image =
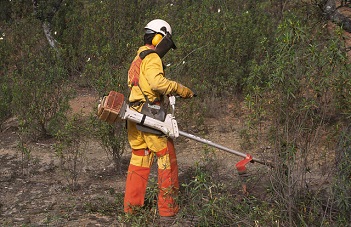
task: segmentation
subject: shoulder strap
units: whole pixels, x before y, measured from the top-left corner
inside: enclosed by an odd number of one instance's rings
[[[128,75],[131,82],[131,87],[134,86],[138,86],[140,90],[145,98],[147,102],[150,102],[147,97],[144,93],[139,84],[139,80],[140,66],[142,60],[148,55],[152,53],[158,53],[153,49],[150,49],[140,52],[139,57],[141,58],[133,62],[131,67],[128,72]],[[133,71],[132,69],[134,69],[134,73]]]
[[[140,53],[139,56],[141,59],[142,60],[148,55],[152,53],[154,53],[158,54],[156,50],[152,49],[147,49],[149,50],[145,50]],[[163,62],[162,60],[162,63],[163,69],[166,69],[166,66]]]
[[[152,49],[147,49],[149,50],[145,50],[140,53],[139,56],[142,60],[148,55],[152,53],[158,53],[156,51]]]
[[[128,71],[128,74],[129,82],[128,86],[131,87],[138,85],[139,83],[140,66],[142,61],[147,55],[152,53],[156,53],[156,51],[152,49],[141,51],[138,58],[133,61]]]
[[[136,58],[132,63],[128,71],[128,78],[129,83],[128,85],[131,89],[131,87],[139,85],[139,81],[140,69],[141,63],[146,56],[152,53],[156,53],[156,51],[152,49],[146,49],[148,50],[141,51],[139,55],[139,58]]]

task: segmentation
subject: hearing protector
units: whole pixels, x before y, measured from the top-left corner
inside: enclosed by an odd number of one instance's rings
[[[157,46],[161,41],[163,38],[163,36],[162,35],[157,33],[153,38],[152,40],[152,44],[153,46]]]

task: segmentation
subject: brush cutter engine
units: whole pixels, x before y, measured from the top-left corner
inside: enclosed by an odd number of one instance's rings
[[[179,132],[177,122],[175,119],[174,114],[167,114],[164,121],[160,121],[147,116],[134,110],[130,108],[128,104],[125,102],[123,94],[113,91],[111,91],[108,96],[104,97],[98,106],[98,116],[100,119],[109,123],[113,123],[119,119],[132,121],[140,125],[156,129],[160,131],[168,137],[175,138],[179,137]],[[176,98],[173,96],[172,100]]]

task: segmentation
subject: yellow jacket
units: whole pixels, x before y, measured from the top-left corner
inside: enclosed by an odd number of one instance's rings
[[[148,98],[151,103],[157,99],[160,100],[161,95],[167,95],[171,93],[176,93],[178,87],[178,83],[174,81],[170,80],[165,77],[162,62],[160,57],[155,53],[151,53],[146,56],[142,61],[140,67],[139,86],[137,85],[131,86],[131,82],[128,78],[128,84],[131,88],[131,93],[129,97],[129,102],[146,101],[144,96],[145,94]],[[145,50],[152,49],[148,46],[142,46],[137,50],[137,55],[134,59],[135,62],[139,58],[139,54]],[[140,87],[143,91],[141,93]]]

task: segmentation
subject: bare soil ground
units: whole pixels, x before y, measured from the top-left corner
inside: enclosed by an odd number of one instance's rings
[[[60,160],[54,151],[55,140],[49,139],[34,143],[22,144],[29,153],[28,157],[19,146],[19,139],[17,135],[17,124],[16,119],[10,119],[1,127],[0,138],[0,211],[0,226],[119,226],[118,216],[123,213],[121,204],[116,203],[116,198],[123,197],[125,178],[130,155],[130,151],[125,152],[122,169],[124,173],[119,173],[115,170],[113,162],[97,141],[89,141],[79,165],[78,186],[73,192],[70,187],[70,179],[60,167]],[[220,120],[216,119],[210,119],[207,124],[210,134],[206,135],[207,139],[227,147],[240,150],[239,140],[239,129],[242,125],[242,119],[230,114],[225,118]],[[175,142],[180,170],[180,176],[202,158],[204,145],[186,138],[177,138]],[[78,97],[71,101],[72,112],[88,115],[97,104],[99,97],[88,91],[82,91]],[[222,164],[223,174],[230,175],[234,182],[239,181],[234,164],[243,158],[218,150],[217,157]],[[240,186],[236,190],[241,191]]]

